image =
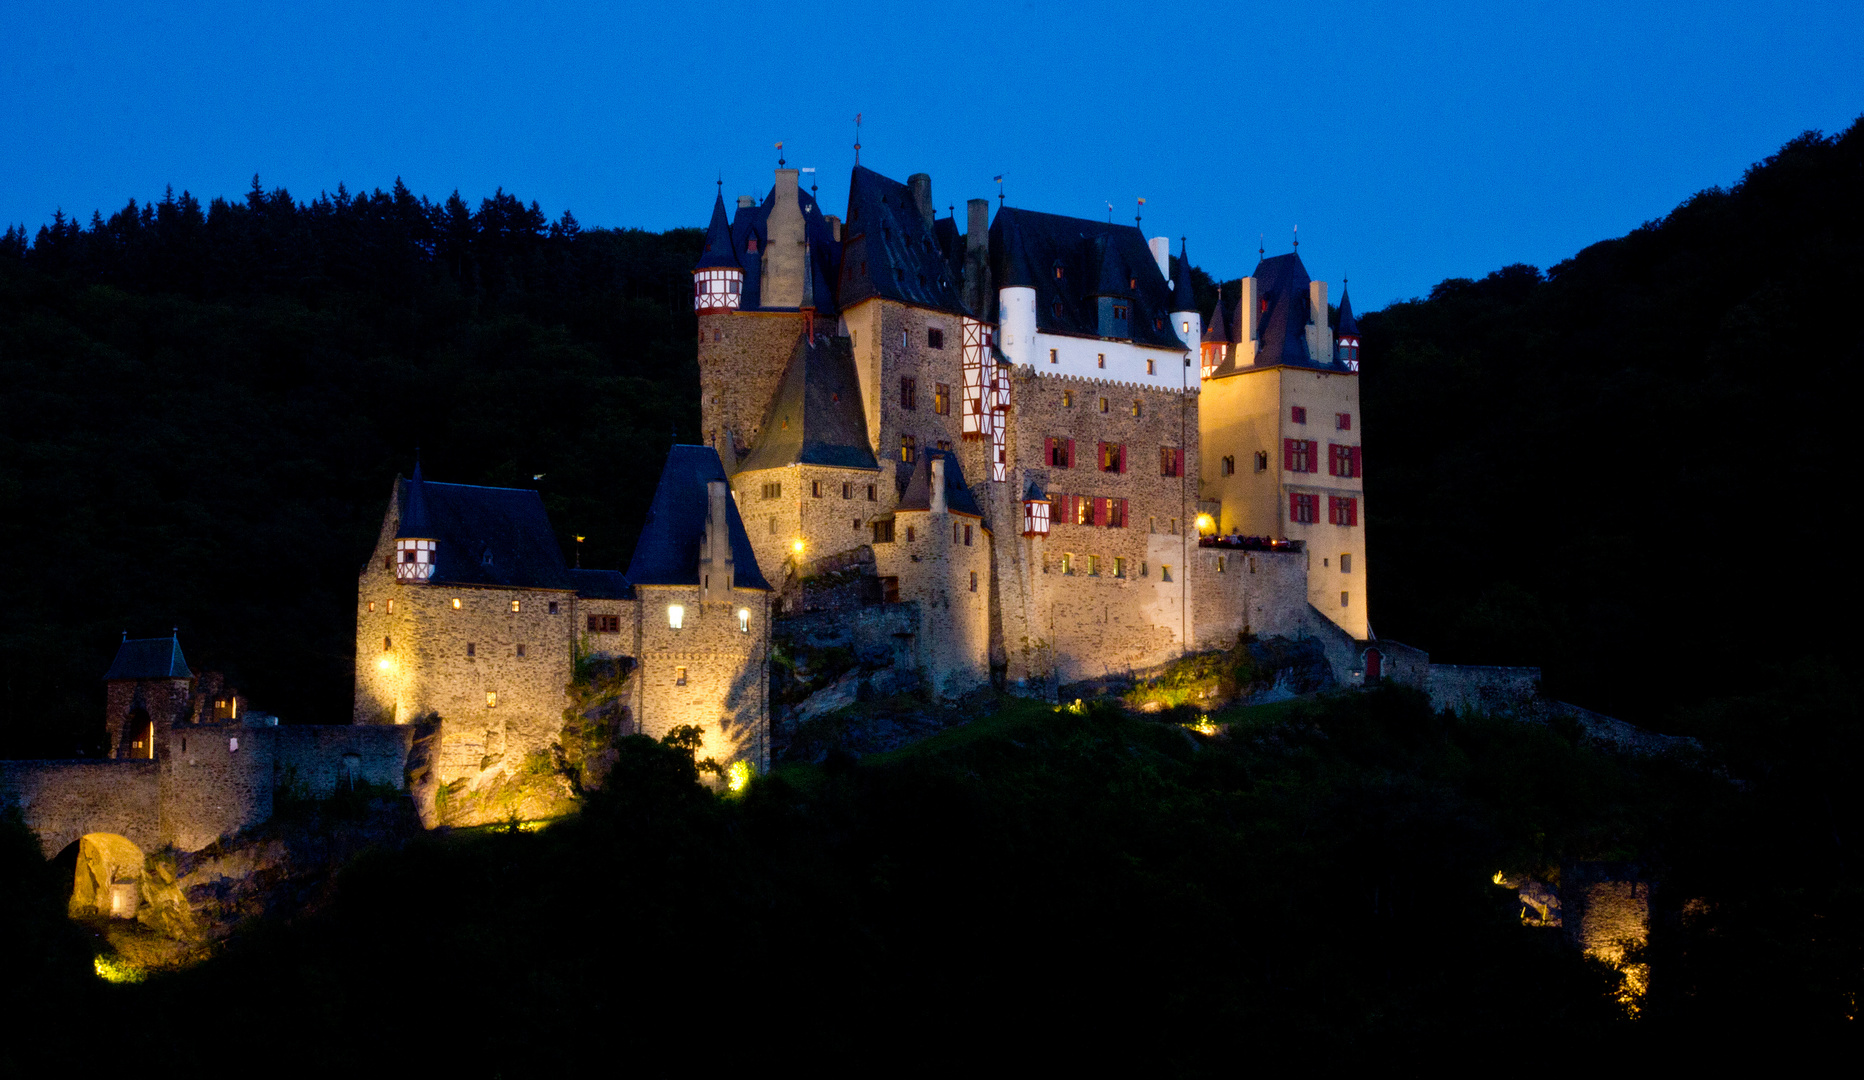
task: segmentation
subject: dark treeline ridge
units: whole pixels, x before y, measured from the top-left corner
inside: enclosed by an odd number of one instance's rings
[[[374,539],[394,475],[411,471],[418,446],[431,479],[540,488],[564,541],[585,534],[584,565],[623,567],[674,432],[692,439],[698,421],[689,273],[701,234],[580,228],[569,212],[556,221],[502,191],[472,208],[456,194],[439,203],[394,189],[300,200],[255,181],[245,200],[201,203],[185,193],[79,223],[60,214],[27,244],[24,229],[0,236],[0,557],[8,568],[8,620],[0,632],[0,755],[65,756],[99,749],[102,676],[121,632],[152,637],[178,625],[192,666],[229,671],[254,700],[296,722],[346,722],[351,698],[354,576]]]
[[[504,828],[423,837],[404,850],[362,856],[304,909],[274,911],[194,969],[117,987],[88,978],[95,932],[61,919],[72,870],[46,871],[19,825],[1,822],[1,961],[22,969],[0,983],[0,1006],[26,1036],[0,1043],[0,1070],[35,1075],[65,1060],[100,1016],[133,1016],[147,1031],[181,1031],[213,1001],[217,1052],[321,1074],[367,1060],[376,1073],[431,1063],[447,1047],[469,1049],[475,1075],[550,1076],[618,1063],[658,1075],[699,1059],[799,1066],[814,1074],[908,1074],[983,1060],[1046,1076],[1061,1066],[1137,1066],[1145,1076],[1234,1075],[1238,1059],[1441,1061],[1445,1052],[1554,1060],[1621,1047],[1726,1045],[1747,1031],[1794,1046],[1847,1029],[1861,971],[1853,822],[1809,812],[1813,787],[1859,780],[1825,759],[1814,773],[1734,768],[1743,788],[1688,760],[1631,758],[1587,748],[1560,727],[1434,714],[1420,691],[1393,688],[1226,713],[1227,736],[1198,738],[1177,725],[1191,714],[1141,718],[1106,700],[1073,712],[1023,700],[895,754],[780,768],[732,798],[699,787],[691,755],[637,736],[621,740],[619,765],[578,816],[533,833]],[[1515,894],[1489,882],[1495,872],[1550,876],[1571,860],[1633,860],[1654,878],[1650,990],[1634,1020],[1616,1003],[1617,974],[1563,944],[1561,930],[1521,926]],[[1809,723],[1830,705],[1830,688],[1812,688],[1773,707]]]
[[[1857,370],[1864,361],[1858,305],[1864,285],[1864,125],[1834,136],[1804,135],[1749,171],[1736,186],[1700,192],[1663,219],[1586,249],[1542,273],[1524,264],[1435,286],[1428,298],[1392,305],[1362,319],[1367,500],[1373,621],[1378,634],[1427,648],[1442,662],[1541,664],[1550,694],[1666,729],[1681,706],[1730,693],[1750,693],[1791,678],[1794,665],[1815,657],[1842,662],[1852,603],[1849,501],[1830,487],[1849,456]]]

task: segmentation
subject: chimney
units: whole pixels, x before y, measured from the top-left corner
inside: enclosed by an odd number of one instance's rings
[[[941,454],[937,454],[930,460],[931,493],[929,510],[935,514],[945,513],[948,509],[945,481],[945,457]]]
[[[1149,240],[1149,248],[1163,278],[1169,283],[1171,279],[1169,241],[1169,237],[1154,237]]]
[[[932,204],[931,191],[931,179],[929,174],[917,173],[909,176],[908,185],[915,204],[928,231],[933,227],[935,211]]]
[[[775,176],[774,201],[766,223],[767,242],[764,250],[760,294],[761,306],[769,308],[800,308],[804,286],[803,260],[804,246],[804,220],[799,206],[797,169],[777,169]]]
[[[965,235],[965,253],[962,269],[963,303],[974,316],[983,319],[990,288],[988,258],[988,233],[989,205],[987,199],[972,199],[967,201],[967,227]]]
[[[708,511],[701,546],[699,573],[701,588],[701,603],[729,603],[734,582],[734,564],[731,552],[728,510],[729,488],[725,480],[712,480],[707,483]]]
[[[754,198],[750,196],[741,195],[737,197],[737,207],[741,209],[752,208],[755,204]]]

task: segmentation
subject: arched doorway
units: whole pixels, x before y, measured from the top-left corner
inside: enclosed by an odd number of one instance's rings
[[[1376,649],[1368,649],[1364,655],[1364,681],[1366,685],[1372,685],[1379,682],[1382,674],[1382,653]]]

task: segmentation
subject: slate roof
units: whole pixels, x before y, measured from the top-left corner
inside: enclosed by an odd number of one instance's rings
[[[585,599],[633,599],[633,593],[625,575],[621,571],[572,568],[568,572],[578,596]]]
[[[1185,346],[1170,329],[1169,313],[1173,310],[1172,290],[1158,268],[1142,233],[1137,227],[1005,207],[999,211],[990,228],[992,277],[1000,286],[1029,286],[1037,291],[1037,329],[1041,332],[1100,338],[1098,297],[1108,281],[1117,281],[1123,294],[1133,300],[1129,325],[1134,343],[1182,352]]]
[[[849,338],[819,337],[812,341],[799,335],[784,373],[762,421],[755,445],[733,472],[805,464],[879,471],[869,442],[862,398]]]
[[[931,510],[931,462],[941,457],[946,461],[945,482],[947,506],[950,511],[982,518],[982,512],[964,479],[961,466],[954,452],[934,449],[924,452],[919,461],[913,465],[909,480],[895,511]]]
[[[574,588],[539,494],[533,490],[439,483],[398,478],[396,491],[401,519],[409,519],[411,510],[424,507],[429,527],[420,535],[438,541],[434,574],[429,583],[568,590]]]
[[[1173,312],[1192,312],[1196,310],[1191,278],[1191,265],[1188,259],[1188,243],[1185,237],[1181,237],[1181,248],[1176,276],[1172,283],[1173,289]]]
[[[1209,319],[1200,340],[1206,343],[1233,343],[1225,313],[1226,305],[1224,301],[1221,286],[1219,286],[1218,304]]]
[[[631,585],[697,585],[699,549],[709,511],[707,483],[712,480],[727,480],[717,452],[706,446],[676,445],[671,448],[626,576]],[[734,500],[726,500],[736,587],[770,590],[763,578]]]
[[[962,243],[954,222],[941,244],[941,229],[922,218],[908,186],[857,165],[851,177],[838,297],[841,310],[875,296],[926,308],[963,314],[966,310],[961,299],[961,278],[952,255],[961,255]]]
[[[407,492],[398,518],[397,539],[433,539],[437,538],[428,508],[425,493],[425,485],[418,456],[413,475],[407,483]]]
[[[762,253],[768,245],[768,218],[775,204],[776,190],[774,185],[761,204],[737,208],[730,227],[730,250],[744,273],[740,310],[753,310],[761,307],[761,281]],[[841,310],[836,301],[836,269],[840,264],[842,246],[835,238],[814,197],[806,187],[798,187],[798,201],[804,221],[804,236],[810,248],[811,287],[818,313],[832,313]],[[750,251],[752,238],[756,240],[756,251]],[[703,259],[696,269],[707,266]]]
[[[1213,371],[1212,378],[1233,374],[1248,366],[1263,367],[1281,365],[1300,366],[1328,370],[1345,370],[1328,348],[1326,357],[1312,358],[1307,347],[1306,328],[1310,319],[1309,276],[1296,252],[1262,259],[1253,272],[1259,306],[1255,364],[1239,366],[1235,350]],[[1241,296],[1234,303],[1220,302],[1204,340],[1238,343],[1247,321],[1240,310]]]
[[[192,678],[193,674],[186,663],[176,635],[168,638],[140,639],[124,639],[110,667],[104,677],[105,681],[124,679],[149,679]]]
[[[1335,331],[1335,336],[1358,335],[1357,323],[1351,308],[1349,292],[1343,287]]]
[[[705,239],[704,252],[694,269],[722,268],[741,269],[742,265],[733,242],[732,229],[727,217],[721,191],[715,198],[715,202]]]

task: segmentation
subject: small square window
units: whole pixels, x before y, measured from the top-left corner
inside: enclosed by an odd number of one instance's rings
[[[1293,406],[1291,409],[1291,419],[1293,423],[1300,424],[1305,424],[1307,419],[1305,408],[1300,406]]]
[[[1268,465],[1268,453],[1265,451],[1257,451],[1255,454],[1255,472],[1263,472],[1267,471]]]
[[[466,654],[468,657],[472,657],[476,656],[476,643],[468,642],[466,646]]]
[[[1135,399],[1132,404],[1132,416],[1138,418],[1142,416],[1142,400]]]
[[[451,598],[450,605],[453,610],[462,610],[462,600],[459,598]]]
[[[942,349],[943,345],[943,334],[942,329],[936,328],[928,328],[927,333],[927,342],[928,348],[935,349]]]
[[[515,613],[521,611],[521,601],[517,600],[512,600],[510,603],[510,610]]]
[[[516,657],[523,660],[526,656],[526,645],[521,643],[516,645]]]
[[[1336,428],[1339,430],[1352,430],[1352,419],[1350,413],[1340,413],[1336,415]]]
[[[1110,399],[1102,396],[1099,400],[1099,411],[1104,414],[1110,413]]]
[[[1062,394],[1062,407],[1070,409],[1073,405],[1073,396],[1071,392],[1064,390]]]
[[[547,605],[547,613],[553,615],[559,614],[559,602],[555,601],[550,601]]]
[[[367,610],[370,612],[374,612],[376,609],[376,602],[372,601],[367,603]]]
[[[498,706],[498,696],[496,691],[486,691],[485,695],[486,707],[490,708]]]
[[[675,671],[675,684],[679,686],[687,685],[687,667],[683,666],[676,666]]]
[[[1049,349],[1049,362],[1052,364],[1058,364],[1058,349]]]

